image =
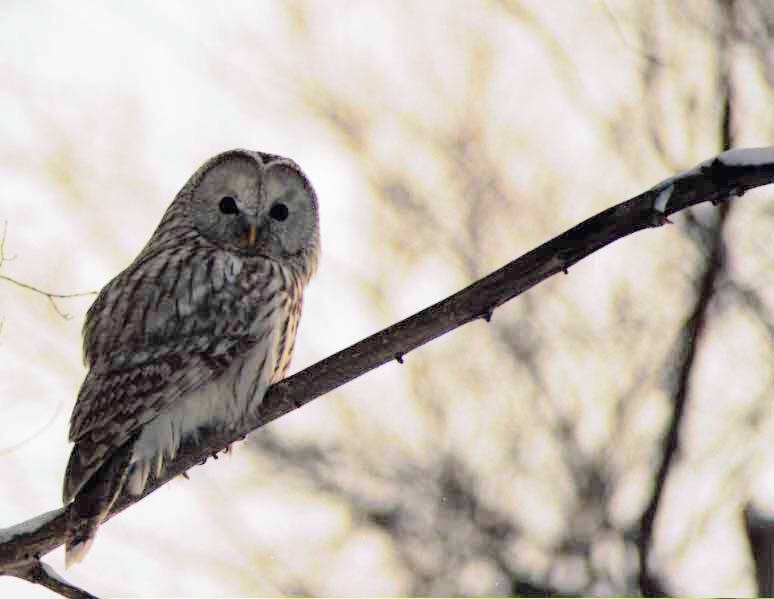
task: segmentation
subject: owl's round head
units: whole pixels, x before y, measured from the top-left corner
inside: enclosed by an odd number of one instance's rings
[[[284,157],[245,150],[233,150],[218,155],[206,162],[193,176],[178,196],[186,205],[194,226],[205,238],[224,249],[245,255],[261,256],[278,261],[304,262],[310,275],[314,269],[319,251],[319,223],[317,198],[311,184],[296,163]]]

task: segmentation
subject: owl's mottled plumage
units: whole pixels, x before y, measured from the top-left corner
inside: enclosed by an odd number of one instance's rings
[[[141,495],[150,472],[159,473],[165,457],[174,457],[182,439],[204,427],[235,427],[248,411],[258,408],[268,386],[284,377],[289,365],[302,303],[302,291],[316,268],[319,251],[317,200],[309,182],[295,163],[280,156],[235,149],[210,159],[191,178],[174,199],[153,236],[134,262],[105,286],[87,314],[84,330],[85,360],[89,368],[71,418],[70,438],[75,444],[65,473],[63,501],[70,503],[66,555],[68,565],[82,558],[116,498],[123,492]]]

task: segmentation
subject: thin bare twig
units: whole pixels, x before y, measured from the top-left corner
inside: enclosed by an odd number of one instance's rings
[[[5,256],[4,250],[7,234],[7,221],[4,221],[3,226],[3,230],[2,235],[0,238],[0,268],[6,260],[11,261],[15,259],[15,256],[9,257]]]
[[[29,284],[24,283],[6,275],[0,275],[0,279],[16,285],[20,287],[47,297],[54,309],[62,318],[67,319],[71,318],[71,316],[61,311],[57,305],[54,299],[69,299],[89,296],[98,294],[96,291],[80,292],[79,293],[63,294],[54,293],[43,290]]]
[[[65,580],[49,566],[36,559],[31,562],[25,567],[20,569],[15,575],[30,582],[41,585],[69,599],[98,599],[97,597],[80,588],[69,583]]]
[[[44,296],[48,299],[56,313],[66,320],[72,317],[61,311],[55,301],[57,299],[69,299],[88,296],[97,294],[97,292],[93,291],[65,294],[52,293],[41,289],[8,276],[0,274],[0,279],[13,284],[22,288]],[[0,269],[5,261],[11,261],[16,257],[7,257],[4,252],[7,235],[7,220],[3,225],[2,237],[0,237]]]

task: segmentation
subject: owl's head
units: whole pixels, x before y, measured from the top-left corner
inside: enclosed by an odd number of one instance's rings
[[[194,226],[205,238],[224,249],[245,255],[261,256],[279,261],[303,262],[310,275],[314,269],[319,251],[319,223],[317,198],[311,185],[295,161],[279,156],[239,149],[219,154],[208,161],[195,173],[178,197],[185,204]]]

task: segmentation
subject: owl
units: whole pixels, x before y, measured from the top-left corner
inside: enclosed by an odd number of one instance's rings
[[[66,565],[79,562],[88,550],[98,528],[122,492],[141,496],[151,473],[158,477],[166,460],[173,458],[183,441],[203,429],[233,430],[247,414],[258,408],[269,385],[283,378],[289,367],[306,284],[316,270],[320,249],[318,203],[310,182],[293,161],[276,155],[237,149],[212,157],[191,177],[168,208],[154,234],[134,262],[103,288],[87,313],[84,329],[84,356],[88,370],[71,417],[69,437],[74,444],[64,476],[63,501],[68,507]]]

